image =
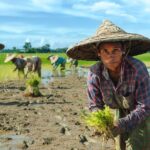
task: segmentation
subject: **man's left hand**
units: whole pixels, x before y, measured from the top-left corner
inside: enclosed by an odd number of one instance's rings
[[[115,137],[124,132],[122,128],[119,127],[118,123],[114,123],[114,126],[111,130],[113,136]]]

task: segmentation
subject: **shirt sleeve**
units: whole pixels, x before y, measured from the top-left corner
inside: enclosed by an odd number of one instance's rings
[[[53,63],[52,67],[53,65],[53,69],[55,69],[59,66],[57,65],[59,64]]]
[[[21,59],[17,58],[15,64],[16,64],[16,68],[19,70],[23,70],[24,68],[23,63]]]
[[[134,110],[129,113],[126,117],[120,119],[118,123],[120,128],[124,128],[124,130],[128,132],[133,129],[146,119],[148,117],[150,117],[150,78],[148,74],[148,72],[146,72],[139,78],[138,79],[136,85],[136,87],[134,95],[134,99],[136,102],[136,106]]]
[[[104,104],[102,100],[102,95],[100,89],[100,85],[99,78],[94,74],[90,71],[89,70],[87,81],[87,92],[89,103],[89,108],[91,111],[95,111],[99,109],[103,109]]]

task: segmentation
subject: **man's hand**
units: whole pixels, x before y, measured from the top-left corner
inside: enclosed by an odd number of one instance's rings
[[[111,130],[112,135],[115,137],[119,135],[120,133],[120,129],[118,127],[114,126]]]
[[[17,69],[17,67],[13,69],[13,71],[14,73]]]
[[[117,122],[116,123],[115,121],[114,126],[111,130],[112,135],[115,137],[124,132],[125,131],[121,128],[119,126]]]

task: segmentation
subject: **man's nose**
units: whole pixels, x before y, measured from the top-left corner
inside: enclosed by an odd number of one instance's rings
[[[106,54],[110,57],[114,57],[116,55],[112,52],[108,52],[110,53]]]

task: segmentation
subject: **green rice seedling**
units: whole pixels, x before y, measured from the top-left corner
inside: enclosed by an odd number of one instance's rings
[[[17,73],[12,71],[12,66],[10,65],[0,65],[0,72],[1,70],[0,75],[0,81],[3,81],[14,80],[18,79]]]
[[[106,107],[102,110],[99,110],[95,112],[89,113],[88,114],[84,113],[83,117],[85,122],[88,126],[92,127],[106,139],[112,138],[113,140],[114,138],[112,134],[110,129],[113,128],[114,116],[110,110],[111,109],[107,106],[104,106]]]
[[[31,96],[35,97],[40,96],[42,95],[40,91],[39,92],[39,87],[40,81],[41,81],[39,77],[35,75],[32,75],[31,78],[27,79],[26,82],[26,87],[25,94],[23,95],[27,96]]]

